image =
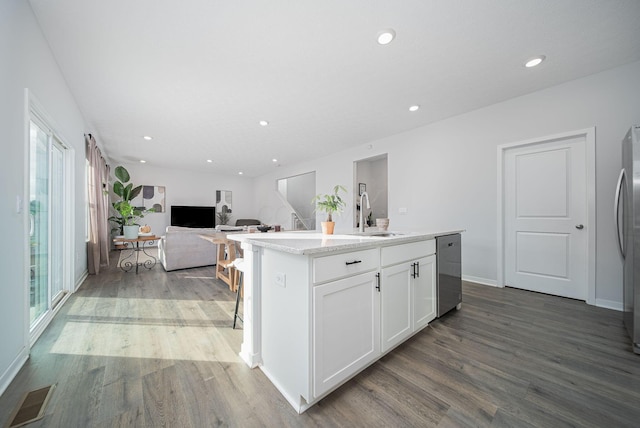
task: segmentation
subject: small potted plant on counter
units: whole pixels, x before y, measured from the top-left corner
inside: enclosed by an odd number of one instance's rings
[[[339,196],[339,191],[344,191],[346,194],[346,188],[341,185],[336,185],[333,190],[333,193],[329,194],[318,194],[311,202],[316,204],[316,210],[328,213],[326,222],[321,222],[322,230],[323,234],[333,234],[335,225],[332,216],[335,213],[340,214],[344,209],[346,202]]]

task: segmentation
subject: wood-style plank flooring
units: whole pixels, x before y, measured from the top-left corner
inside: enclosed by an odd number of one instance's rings
[[[33,348],[30,359],[0,399],[0,427],[5,424],[24,392],[56,382],[57,386],[44,418],[29,427],[203,427],[222,426],[245,427],[436,427],[484,426],[507,427],[640,427],[640,356],[633,354],[618,312],[586,305],[582,302],[508,288],[502,289],[464,283],[462,310],[448,313],[303,414],[298,415],[259,369],[250,370],[238,357],[243,331],[231,329],[235,295],[223,283],[214,280],[213,266],[166,273],[160,265],[136,275],[119,271],[115,266],[97,276],[91,276],[64,306]]]

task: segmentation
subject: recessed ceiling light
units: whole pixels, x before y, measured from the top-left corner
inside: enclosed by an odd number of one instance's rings
[[[140,160],[140,163],[146,163],[146,160]]]
[[[418,105],[413,105],[409,107],[409,111],[411,112],[415,112],[415,111],[419,110],[420,106]]]
[[[148,141],[153,139],[152,138],[151,136],[150,136],[145,136],[142,138]]]
[[[212,163],[214,161],[210,159],[207,159],[208,164],[209,163]]]
[[[386,29],[379,32],[377,38],[377,42],[382,45],[385,45],[391,43],[394,39],[396,34],[394,30],[392,29]]]
[[[273,157],[272,162],[276,163],[278,161],[276,160],[278,159],[274,158]]]
[[[525,67],[529,68],[534,67],[540,64],[544,61],[546,57],[544,55],[540,55],[530,59],[525,63]]]
[[[262,126],[266,126],[269,125],[269,122],[265,120],[261,120],[260,122],[259,120],[259,124]]]
[[[237,174],[242,175],[243,175],[243,172],[241,171]]]

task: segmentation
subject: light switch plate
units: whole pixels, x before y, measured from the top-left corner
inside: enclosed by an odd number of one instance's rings
[[[405,207],[400,207],[398,211],[400,215],[401,214],[406,214],[408,213],[408,209]]]
[[[285,273],[277,272],[275,274],[275,281],[276,285],[278,285],[284,288],[286,287],[286,275]]]

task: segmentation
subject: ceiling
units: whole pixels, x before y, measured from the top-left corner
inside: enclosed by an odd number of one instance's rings
[[[29,0],[65,78],[85,118],[88,127],[113,163],[143,160],[153,166],[254,176],[270,172],[278,166],[309,160],[603,70],[640,60],[640,0],[298,0],[294,1],[226,0]],[[391,27],[397,35],[392,43],[380,46],[376,41],[377,33]],[[539,67],[524,68],[526,59],[542,54],[547,58]],[[421,105],[417,112],[409,112],[409,106]]]

